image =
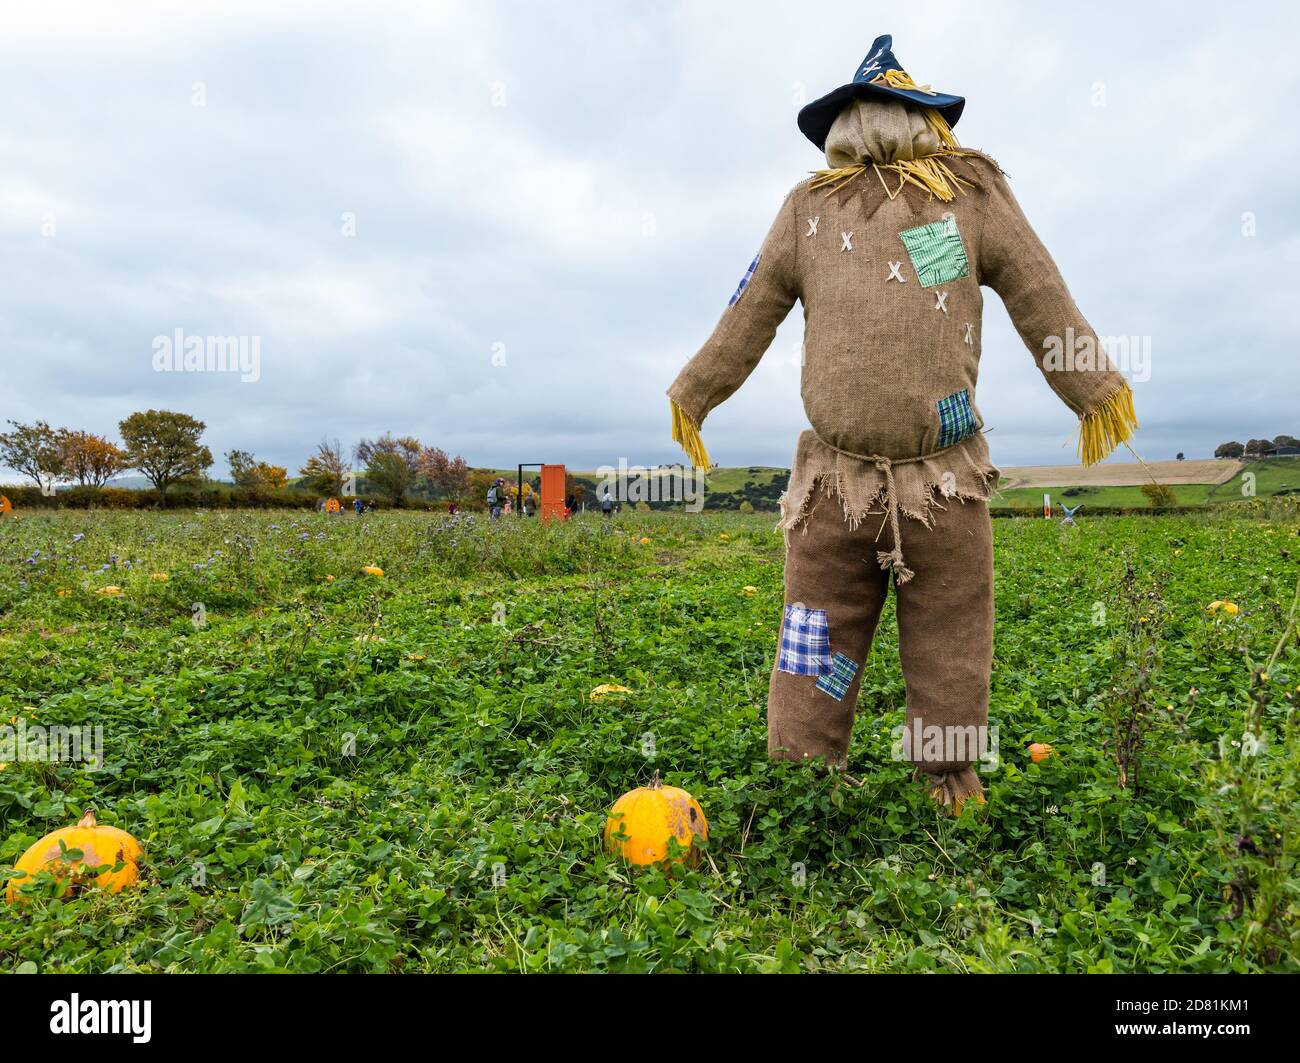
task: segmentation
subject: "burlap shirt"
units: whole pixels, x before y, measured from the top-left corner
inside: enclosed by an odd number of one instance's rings
[[[910,188],[891,200],[879,174],[870,168],[831,196],[803,181],[789,193],[743,283],[709,339],[681,372],[667,393],[698,425],[740,386],[753,370],[796,301],[802,302],[805,328],[801,392],[811,429],[800,437],[786,500],[785,527],[798,523],[819,484],[840,497],[847,519],[854,524],[886,493],[885,469],[874,457],[891,458],[896,500],[903,513],[925,521],[936,494],[987,499],[997,483],[997,470],[991,465],[975,398],[981,349],[982,285],[996,291],[1050,387],[1080,417],[1125,385],[1077,307],[1050,255],[1025,218],[997,164],[980,152],[946,160],[971,187],[947,204]],[[1066,345],[1067,359],[1044,359],[1056,342]],[[1074,359],[1067,352],[1091,344],[1093,355]]]

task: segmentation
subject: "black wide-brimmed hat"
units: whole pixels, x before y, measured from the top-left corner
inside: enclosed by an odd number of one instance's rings
[[[955,126],[964,108],[965,97],[931,91],[928,86],[915,86],[892,52],[892,35],[885,34],[877,38],[855,74],[853,80],[805,106],[798,114],[798,127],[820,150],[824,150],[826,138],[837,115],[852,99],[872,95],[888,96],[937,110],[951,126]],[[891,77],[889,71],[899,72]]]

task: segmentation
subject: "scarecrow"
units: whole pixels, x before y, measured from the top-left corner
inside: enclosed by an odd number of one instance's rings
[[[1103,459],[1137,428],[1131,391],[1075,305],[1052,259],[1027,222],[995,160],[960,145],[952,132],[966,101],[917,84],[903,71],[888,35],[879,37],[851,81],[800,110],[797,124],[829,164],[790,192],[712,335],[669,388],[674,436],[698,468],[710,465],[699,426],[752,372],[796,300],[802,303],[805,323],[801,392],[811,428],[799,436],[780,522],[786,537],[785,612],[768,694],[768,754],[845,768],[862,668],[892,580],[906,693],[905,753],[936,800],[958,811],[964,798],[984,798],[974,765],[986,732],[994,615],[991,528],[987,502],[1000,476],[989,457],[975,391],[981,347],[982,285],[996,291],[1049,386],[1079,419],[1079,456],[1085,465]]]

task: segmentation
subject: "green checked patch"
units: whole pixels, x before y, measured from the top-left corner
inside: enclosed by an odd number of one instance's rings
[[[970,402],[968,389],[962,390],[936,402],[940,425],[939,449],[943,449],[964,439],[975,432],[977,427],[974,412]]]
[[[816,688],[840,702],[846,696],[858,669],[858,664],[844,653],[836,652],[832,658],[831,671],[817,679]]]
[[[907,251],[921,286],[927,288],[969,276],[968,261],[955,219],[949,218],[903,231],[899,235]]]

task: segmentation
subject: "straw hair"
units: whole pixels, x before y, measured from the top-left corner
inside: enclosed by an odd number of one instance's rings
[[[926,124],[941,146],[940,150],[920,159],[900,161],[888,164],[864,162],[836,168],[815,171],[810,188],[817,189],[826,187],[828,196],[850,183],[869,168],[874,170],[890,200],[896,198],[908,184],[914,186],[946,204],[972,186],[953,173],[944,160],[969,155],[963,151],[948,122],[937,109],[925,107],[922,112]],[[933,94],[928,86],[919,86],[903,71],[891,70],[873,79],[873,83]],[[898,177],[897,185],[891,188],[885,177],[885,171]]]

